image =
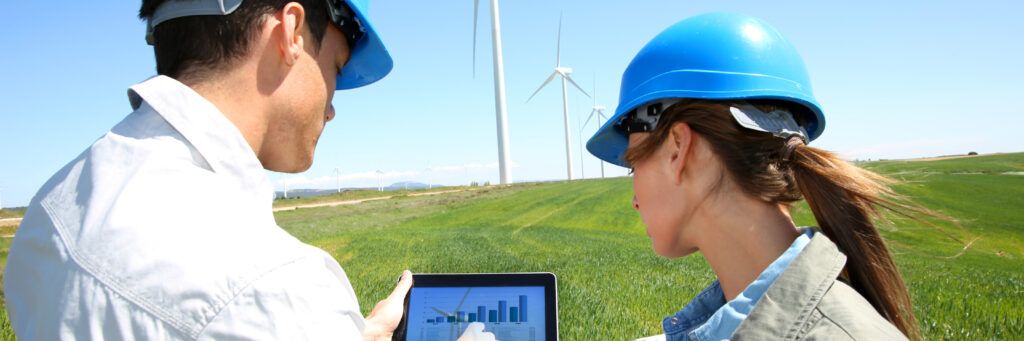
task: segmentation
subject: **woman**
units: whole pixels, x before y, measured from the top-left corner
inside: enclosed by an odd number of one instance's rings
[[[700,251],[719,278],[680,311],[664,320],[663,327],[668,340],[771,339],[846,339],[869,340],[920,338],[907,289],[872,220],[878,206],[905,211],[915,208],[892,201],[887,179],[845,162],[829,152],[805,145],[823,133],[825,117],[813,96],[804,65],[795,49],[773,28],[756,18],[730,13],[711,13],[683,20],[658,35],[639,52],[623,75],[619,107],[613,117],[586,145],[597,158],[634,170],[634,207],[643,219],[656,253],[672,259]],[[789,214],[790,204],[806,198],[819,228],[797,229]]]

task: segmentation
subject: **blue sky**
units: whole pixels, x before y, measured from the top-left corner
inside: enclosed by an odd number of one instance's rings
[[[565,175],[560,89],[555,81],[528,104],[525,100],[551,72],[555,62],[555,37],[560,12],[564,13],[562,64],[575,69],[573,78],[588,90],[596,83],[599,104],[616,107],[620,75],[636,51],[658,32],[683,18],[710,11],[737,11],[764,18],[782,32],[800,51],[809,70],[816,95],[828,118],[828,127],[814,145],[839,152],[849,159],[903,158],[951,154],[1024,151],[1024,140],[1018,130],[1024,127],[1024,108],[1013,100],[1024,94],[1022,2],[1011,1],[959,2],[860,2],[668,1],[506,0],[500,4],[514,181],[562,179]],[[392,74],[373,86],[335,94],[338,117],[326,127],[311,170],[297,175],[270,173],[278,187],[335,187],[334,168],[340,168],[342,186],[375,186],[377,169],[385,172],[385,183],[407,180],[446,184],[497,181],[497,156],[491,63],[489,1],[481,0],[476,77],[472,75],[472,0],[425,1],[371,0],[370,15],[397,62]],[[0,199],[5,207],[26,205],[37,189],[55,172],[130,112],[125,88],[154,74],[152,51],[144,42],[144,24],[136,18],[138,1],[20,1],[5,5],[8,15],[0,23],[0,100]],[[591,99],[570,91],[571,122],[590,112]],[[599,162],[586,153],[583,164],[586,178],[598,176]],[[624,175],[626,170],[606,164],[607,176]],[[579,143],[573,145],[579,177]],[[594,132],[594,125],[584,128],[585,138]]]

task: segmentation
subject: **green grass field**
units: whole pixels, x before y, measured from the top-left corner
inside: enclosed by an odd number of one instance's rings
[[[0,209],[0,219],[9,218],[16,218],[24,216],[25,208],[21,208],[13,209],[8,208]]]
[[[405,268],[418,272],[498,272],[549,271],[558,275],[561,337],[566,340],[627,339],[660,333],[660,319],[678,310],[715,277],[700,255],[670,261],[654,255],[639,219],[629,206],[632,193],[630,178],[614,179],[519,185],[421,197],[404,196],[354,205],[282,211],[276,214],[279,224],[295,236],[332,254],[343,265],[359,296],[364,313],[393,289],[395,277]],[[1024,194],[1024,153],[934,161],[889,161],[869,163],[864,166],[903,181],[896,189],[927,207],[957,219],[960,225],[937,220],[937,228],[899,218],[881,226],[913,295],[915,310],[927,339],[1014,339],[1024,334]],[[793,209],[797,224],[814,225],[809,210],[802,204]],[[10,240],[2,240],[1,262],[5,261]],[[9,336],[9,326],[2,327],[0,336]]]

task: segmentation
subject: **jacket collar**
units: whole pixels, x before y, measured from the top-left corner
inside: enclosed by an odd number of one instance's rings
[[[134,85],[128,89],[128,97],[134,111],[148,106],[161,116],[193,146],[213,172],[235,177],[259,179],[267,177],[261,164],[250,146],[236,126],[224,116],[218,108],[191,88],[170,77],[160,75]]]
[[[836,245],[822,233],[815,233],[808,245],[793,261],[768,290],[751,313],[739,327],[734,335],[735,338],[764,339],[793,339],[799,332],[818,304],[833,284],[845,265],[846,256],[840,252]]]

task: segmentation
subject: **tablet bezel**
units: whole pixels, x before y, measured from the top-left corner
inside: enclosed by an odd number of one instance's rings
[[[545,313],[545,340],[558,340],[557,278],[553,273],[545,272],[534,272],[532,273],[445,273],[413,274],[413,288],[460,287],[494,287],[539,286],[544,287]],[[403,317],[393,336],[393,340],[406,340],[408,321],[408,313],[411,290],[404,299]]]

